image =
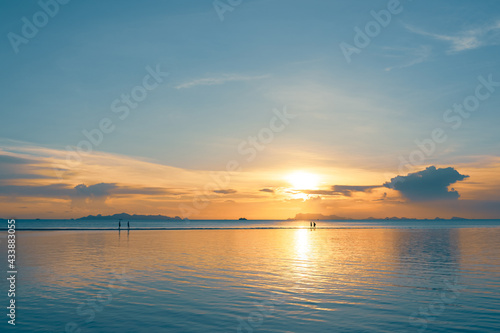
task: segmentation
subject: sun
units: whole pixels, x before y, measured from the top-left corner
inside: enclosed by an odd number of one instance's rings
[[[319,176],[311,173],[300,171],[296,171],[286,176],[286,180],[290,183],[293,189],[298,190],[310,190],[317,189],[320,181]]]

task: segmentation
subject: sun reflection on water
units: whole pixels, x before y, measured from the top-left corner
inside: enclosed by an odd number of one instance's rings
[[[310,230],[306,229],[299,229],[295,231],[294,240],[294,246],[296,257],[298,260],[303,261],[309,259],[309,255],[311,251],[310,244]]]

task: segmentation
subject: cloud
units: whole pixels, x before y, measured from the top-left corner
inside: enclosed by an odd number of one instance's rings
[[[49,179],[54,177],[42,174],[39,172],[43,171],[43,167],[38,166],[36,160],[29,158],[20,157],[13,155],[7,155],[7,152],[0,150],[0,180],[11,180],[34,179]]]
[[[261,192],[274,193],[276,192],[272,189],[266,188],[258,190]]]
[[[111,191],[117,188],[117,184],[105,183],[101,183],[88,186],[84,184],[80,184],[74,187],[74,192],[71,193],[72,202],[72,206],[79,206],[91,204],[95,207],[97,205],[103,205],[108,197],[111,195]]]
[[[163,195],[167,194],[174,195],[180,195],[181,193],[158,187],[142,187],[120,186],[114,183],[97,183],[99,184],[90,185],[80,184],[74,187],[74,188],[69,195],[71,198],[73,206],[90,205],[94,206],[96,205],[103,205],[109,197],[120,195],[122,196],[141,195]]]
[[[26,185],[8,185],[0,186],[0,196],[5,196],[14,197],[18,196],[25,197],[36,197],[49,198],[66,197],[71,195],[71,188],[66,184],[53,184],[49,185],[34,186]]]
[[[207,86],[216,85],[220,85],[226,83],[226,82],[245,81],[260,80],[268,77],[271,75],[249,76],[245,76],[234,74],[225,74],[217,77],[213,77],[196,79],[190,81],[176,86],[175,88],[178,89],[193,88],[191,87],[202,85],[209,85]]]
[[[336,185],[332,186],[333,193],[341,194],[348,197],[352,196],[352,192],[370,192],[375,188],[381,187],[382,186],[378,185],[358,186],[346,185]]]
[[[431,55],[432,48],[427,45],[422,45],[417,48],[405,49],[396,49],[396,51],[404,52],[404,57],[410,57],[410,59],[403,63],[399,65],[392,66],[385,68],[386,71],[390,71],[394,69],[400,69],[410,67],[426,61]]]
[[[104,183],[100,183],[93,185],[87,186],[84,184],[80,184],[74,187],[76,191],[76,196],[88,196],[86,197],[95,196],[107,196],[110,194],[110,190],[117,188],[116,184]]]
[[[24,158],[8,155],[2,155],[4,154],[0,155],[0,164],[30,164],[36,162],[35,160]]]
[[[382,187],[381,185],[333,185],[330,190],[301,190],[300,192],[305,194],[314,195],[321,195],[328,196],[339,195],[349,197],[351,197],[353,192],[363,192],[368,193],[372,191],[372,189]]]
[[[167,191],[180,189],[184,192],[195,192],[194,188],[199,184],[207,183],[205,171],[191,170],[174,167],[131,156],[126,156],[95,151],[90,154],[81,154],[82,163],[67,163],[67,151],[36,146],[29,144],[19,144],[0,148],[0,156],[8,155],[18,157],[19,161],[5,156],[3,164],[0,158],[0,177],[5,178],[0,180],[0,185],[44,185],[51,184],[43,179],[53,179],[55,183],[68,184],[72,188],[78,184],[96,184],[102,181],[121,185],[113,193],[123,192],[128,185],[127,194],[134,189],[140,191],[146,190],[149,195],[153,187],[160,191]],[[23,162],[20,164],[15,164],[11,162]]]
[[[181,195],[187,193],[180,191],[158,187],[138,187],[124,186],[120,186],[115,189],[111,190],[113,195]]]
[[[431,166],[426,169],[415,173],[411,173],[406,176],[399,176],[392,178],[390,182],[386,182],[384,186],[400,192],[403,196],[411,201],[426,201],[448,199],[458,199],[460,195],[458,192],[453,189],[449,190],[448,186],[458,181],[462,181],[470,176],[460,174],[458,171],[451,167],[438,169],[434,166]]]
[[[105,198],[116,195],[180,195],[184,193],[158,187],[143,187],[121,186],[115,183],[100,183],[88,186],[84,184],[80,184],[75,186],[68,184],[60,183],[62,184],[38,185],[8,185],[0,186],[0,196],[38,197],[45,198],[58,198],[85,199],[89,199],[93,200],[99,198]]]
[[[467,50],[470,50],[485,46],[499,44],[500,40],[500,20],[492,24],[481,27],[462,31],[455,35],[449,35],[430,33],[418,28],[412,26],[406,25],[406,29],[414,33],[430,37],[437,40],[448,42],[450,45],[449,53],[455,53]]]
[[[55,177],[52,177],[43,175],[23,173],[19,173],[15,174],[11,169],[4,167],[0,167],[0,180],[13,180],[40,179],[51,179]]]
[[[388,193],[384,192],[382,197],[378,199],[372,200],[375,201],[386,201],[387,199],[387,194]]]
[[[232,189],[223,189],[221,190],[216,190],[212,191],[215,193],[222,194],[233,194],[237,192],[236,190]]]
[[[300,190],[298,192],[310,195],[336,195],[339,194],[332,190]]]

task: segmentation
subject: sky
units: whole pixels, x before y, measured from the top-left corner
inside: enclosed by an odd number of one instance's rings
[[[500,72],[497,58],[500,50],[500,3],[496,1],[301,1],[281,0],[151,1],[46,1],[2,2],[0,57],[2,99],[0,145],[0,216],[22,218],[74,218],[90,214],[158,214],[196,219],[286,219],[302,212],[358,218],[396,216],[424,218],[438,217],[500,218],[500,131]]]

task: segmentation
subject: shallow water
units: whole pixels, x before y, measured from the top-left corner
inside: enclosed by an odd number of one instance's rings
[[[17,324],[13,332],[63,332],[67,329],[84,332],[431,332],[499,332],[500,325],[500,227],[479,228],[470,227],[402,229],[317,229],[171,230],[93,231],[18,231]],[[1,248],[6,252],[4,231]],[[8,327],[5,318],[0,327]],[[4,280],[2,290],[8,289]]]

